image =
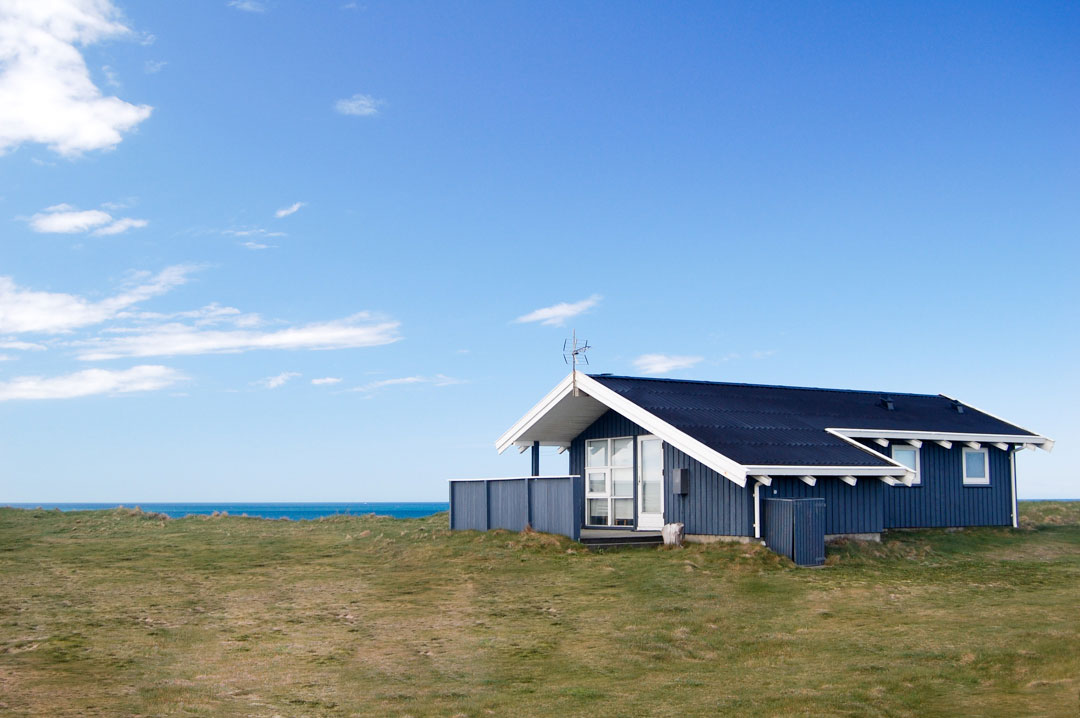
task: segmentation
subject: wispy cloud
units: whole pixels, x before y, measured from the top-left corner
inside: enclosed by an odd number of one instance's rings
[[[275,212],[275,217],[280,218],[286,217],[295,213],[307,204],[304,202],[296,202],[287,207],[279,209]]]
[[[256,350],[325,350],[370,347],[389,344],[400,340],[400,322],[379,318],[369,312],[362,312],[342,319],[270,331],[205,329],[182,323],[171,323],[145,329],[138,329],[120,336],[93,339],[78,343],[80,359],[93,361],[130,357],[171,356],[222,353],[238,353]]]
[[[601,301],[602,296],[594,294],[588,298],[574,303],[561,303],[551,306],[535,310],[514,320],[517,323],[539,322],[543,325],[556,326],[562,326],[569,319],[581,314],[595,306]]]
[[[311,384],[316,386],[325,385],[332,385],[340,383],[342,379],[338,377],[325,377],[321,378],[316,378],[311,380]]]
[[[246,12],[259,13],[264,12],[266,8],[264,4],[256,0],[228,0],[227,5],[232,8]]]
[[[465,380],[459,379],[441,374],[437,374],[431,377],[418,375],[380,380],[372,382],[350,389],[349,391],[369,393],[392,386],[426,384],[440,387],[465,383]]]
[[[337,112],[345,115],[360,116],[373,116],[378,114],[380,107],[385,104],[383,100],[376,99],[372,96],[363,94],[356,94],[350,97],[338,100],[334,106]]]
[[[8,381],[0,382],[0,401],[74,398],[105,394],[118,394],[158,390],[182,381],[185,377],[172,368],[158,365],[139,365],[126,370],[89,369],[55,377],[29,376],[18,377]]]
[[[275,389],[282,386],[292,379],[302,375],[298,372],[283,372],[277,375],[259,380],[254,384],[269,389]]]
[[[241,243],[241,247],[242,246],[250,250],[264,250],[269,248],[272,246],[267,244],[252,240]]]
[[[0,154],[27,142],[42,143],[61,155],[73,157],[87,151],[112,148],[122,141],[123,135],[148,118],[153,110],[150,106],[130,104],[114,96],[106,98],[92,80],[84,58],[79,49],[108,39],[132,35],[131,30],[123,22],[119,11],[110,0],[69,0],[65,2],[4,2],[0,11]]]
[[[147,60],[144,64],[144,74],[158,74],[168,63],[164,61]]]
[[[143,219],[127,218],[114,219],[112,215],[102,209],[88,210],[80,210],[69,204],[64,203],[48,207],[44,210],[31,216],[28,221],[31,229],[38,233],[51,233],[70,234],[83,233],[93,230],[92,234],[100,236],[120,234],[130,229],[147,227],[148,221]]]
[[[26,351],[45,351],[47,348],[44,344],[20,341],[0,341],[0,349]]]
[[[97,301],[71,294],[35,291],[19,287],[10,277],[0,276],[0,333],[65,333],[77,328],[98,324],[113,318],[123,311],[145,300],[165,293],[187,282],[189,275],[197,268],[187,265],[178,265],[167,268],[153,277],[142,273],[136,277],[137,284],[112,297]]]
[[[633,361],[635,368],[640,372],[650,375],[655,375],[692,367],[701,362],[704,357],[698,356],[655,354],[646,354],[640,356]]]

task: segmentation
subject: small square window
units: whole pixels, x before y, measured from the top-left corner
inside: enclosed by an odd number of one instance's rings
[[[894,444],[892,447],[892,458],[897,462],[911,469],[916,473],[912,482],[912,486],[921,484],[920,461],[920,454],[919,449],[913,446],[904,444]]]
[[[990,481],[988,461],[988,453],[986,449],[976,449],[964,448],[963,453],[963,485],[989,485]]]

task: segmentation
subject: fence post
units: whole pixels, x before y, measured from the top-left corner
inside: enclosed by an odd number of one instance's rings
[[[491,525],[490,506],[490,489],[491,481],[484,481],[485,491],[485,531],[490,530]]]
[[[527,512],[526,519],[526,527],[531,528],[533,527],[533,486],[535,482],[534,479],[526,479]]]

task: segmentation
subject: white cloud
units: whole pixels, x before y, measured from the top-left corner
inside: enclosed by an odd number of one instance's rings
[[[256,0],[229,0],[227,3],[228,6],[246,12],[260,13],[265,11],[265,7],[263,3]]]
[[[244,242],[240,245],[250,250],[256,250],[254,251],[269,249],[270,245],[258,242],[253,240],[248,241]]]
[[[636,369],[645,374],[653,375],[666,373],[671,371],[689,368],[694,366],[702,361],[703,357],[697,356],[652,354],[645,354],[632,361]]]
[[[312,379],[311,382],[312,385],[331,385],[340,383],[342,379],[338,377],[325,377],[321,378]]]
[[[99,338],[80,343],[79,359],[91,361],[130,357],[170,356],[221,353],[237,353],[262,349],[293,350],[324,350],[368,347],[389,344],[400,340],[398,321],[379,319],[366,311],[342,319],[271,331],[231,330],[208,330],[180,323],[170,323],[147,329],[139,329],[123,335],[109,338]]]
[[[32,230],[39,233],[80,233],[110,222],[113,218],[108,213],[100,210],[89,210],[81,211],[68,204],[59,204],[46,208],[43,212],[35,214],[30,218],[29,223]]]
[[[82,233],[94,229],[93,235],[116,235],[133,228],[143,228],[149,223],[143,219],[126,218],[114,219],[109,213],[102,210],[80,210],[69,204],[64,203],[51,206],[29,218],[29,225],[32,230],[39,233],[61,233],[65,234]]]
[[[513,321],[517,323],[539,322],[544,325],[555,326],[562,326],[566,320],[576,316],[595,306],[603,298],[599,295],[593,295],[587,299],[572,303],[563,302],[552,306],[539,309],[519,317]]]
[[[268,389],[273,389],[281,387],[293,378],[301,376],[299,372],[283,372],[275,376],[266,378],[254,383]]]
[[[388,379],[375,381],[352,389],[349,391],[369,393],[386,387],[402,385],[423,384],[429,384],[435,386],[447,386],[465,383],[464,380],[451,377],[442,374],[438,374],[431,377],[421,376],[412,376]]]
[[[16,400],[73,398],[103,394],[115,394],[157,390],[179,382],[185,378],[173,368],[156,365],[139,365],[126,370],[91,369],[49,378],[38,376],[24,376],[0,383],[0,401]]]
[[[378,114],[379,108],[384,102],[369,95],[361,94],[356,94],[351,97],[339,100],[335,104],[336,111],[342,114],[356,116],[372,116]]]
[[[42,344],[20,341],[0,341],[0,349],[27,351],[41,351],[46,350],[46,346]]]
[[[293,214],[306,205],[306,202],[296,202],[287,207],[279,209],[275,212],[275,217],[280,218],[286,217]]]
[[[112,148],[122,141],[123,133],[131,130],[151,115],[152,107],[145,105],[134,105],[114,97],[104,97],[92,80],[79,48],[132,33],[110,0],[6,0],[0,4],[0,154],[27,142],[42,143],[61,155],[76,156],[86,151]]]
[[[147,60],[144,64],[144,70],[145,74],[155,74],[161,71],[168,63],[165,61],[161,61]]]
[[[130,218],[122,218],[96,230],[92,234],[96,236],[104,236],[120,234],[132,228],[145,228],[148,224],[147,220]]]
[[[167,268],[155,276],[149,277],[145,273],[138,276],[142,282],[115,296],[95,302],[73,294],[35,291],[18,287],[10,277],[0,276],[0,333],[61,333],[107,321],[135,304],[165,293],[187,281],[188,276],[196,268],[186,265],[178,265]]]

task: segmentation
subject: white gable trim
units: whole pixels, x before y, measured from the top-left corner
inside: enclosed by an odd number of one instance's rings
[[[573,372],[563,380],[516,423],[495,442],[497,451],[501,454],[513,444],[515,440],[530,428],[549,411],[572,391],[573,385]]]
[[[746,467],[730,459],[671,425],[587,375],[579,373],[577,383],[586,393],[679,450],[717,472],[742,487],[746,486],[747,476]]]
[[[745,467],[714,450],[583,373],[576,372],[576,383],[579,390],[640,426],[647,431],[740,486],[746,486],[747,474]],[[574,377],[573,371],[535,406],[496,441],[496,448],[501,454],[561,401],[573,391]]]

